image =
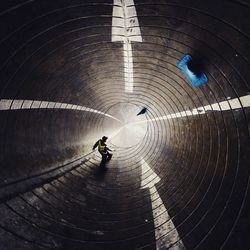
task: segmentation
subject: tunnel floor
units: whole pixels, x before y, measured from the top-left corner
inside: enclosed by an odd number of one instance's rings
[[[143,241],[143,249],[156,249],[154,241],[155,237],[154,222],[149,191],[147,185],[141,183],[143,179],[151,178],[150,175],[142,175],[142,169],[135,166],[130,170],[127,157],[124,158],[123,150],[114,151],[113,159],[107,164],[105,169],[99,167],[101,157],[96,154],[91,159],[77,165],[74,169],[61,177],[57,178],[49,183],[25,193],[1,205],[1,225],[2,227],[1,236],[4,241],[2,245],[3,249],[108,249],[140,249]],[[19,231],[18,228],[22,229],[20,233],[14,234],[20,241],[12,242],[13,233]],[[165,223],[164,218],[161,223]],[[178,245],[178,241],[173,244]],[[146,183],[150,183],[149,179]]]

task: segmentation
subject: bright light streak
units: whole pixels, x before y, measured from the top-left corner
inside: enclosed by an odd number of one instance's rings
[[[119,147],[131,147],[136,145],[142,141],[147,132],[147,125],[145,124],[139,124],[131,123],[127,123],[119,129],[119,131],[113,136],[112,140],[112,144],[113,144]]]

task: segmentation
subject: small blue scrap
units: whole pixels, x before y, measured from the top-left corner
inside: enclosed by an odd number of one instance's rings
[[[147,108],[143,107],[139,113],[136,115],[138,116],[146,113],[147,112]]]
[[[193,87],[195,87],[196,88],[208,83],[208,79],[205,73],[201,72],[197,74],[190,70],[189,66],[193,59],[190,55],[187,54],[181,59],[177,66],[191,82]]]

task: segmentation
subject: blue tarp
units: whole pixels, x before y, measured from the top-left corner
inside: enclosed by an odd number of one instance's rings
[[[193,87],[197,87],[196,88],[208,83],[208,79],[205,73],[200,73],[198,76],[188,68],[188,64],[193,60],[191,56],[187,54],[181,59],[177,66],[191,82]]]

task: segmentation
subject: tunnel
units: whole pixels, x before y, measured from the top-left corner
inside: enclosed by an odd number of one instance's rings
[[[249,186],[250,138],[249,134],[250,106],[250,3],[244,0],[201,1],[197,0],[2,0],[0,4],[0,122],[0,250],[40,250],[44,249],[73,250],[126,250],[143,249],[147,250],[184,249],[215,250],[238,250],[250,249],[250,203]],[[208,82],[195,88],[188,77],[178,68],[178,64],[185,55],[191,55],[207,77]],[[103,136],[108,136],[107,145],[112,151],[112,158],[104,168],[100,167],[102,156],[93,146]],[[143,108],[145,113],[137,115]]]

